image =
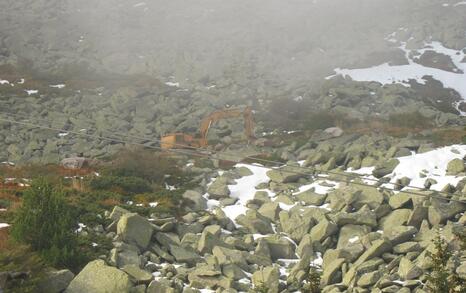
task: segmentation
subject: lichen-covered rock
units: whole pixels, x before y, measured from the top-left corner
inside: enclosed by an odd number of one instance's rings
[[[302,171],[298,168],[291,166],[286,166],[279,169],[274,169],[267,171],[267,176],[273,181],[279,183],[287,183],[296,182],[299,178],[303,177]]]
[[[393,172],[393,171],[397,166],[399,164],[399,160],[395,159],[389,159],[391,160],[384,161],[376,166],[372,173],[375,177],[380,178]]]
[[[463,160],[458,158],[457,158],[450,161],[449,162],[447,166],[447,174],[452,175],[456,175],[460,173],[465,171],[465,164]]]
[[[47,272],[44,278],[39,282],[38,287],[41,292],[54,293],[59,293],[66,289],[75,276],[71,271],[65,269],[63,270]]]
[[[133,265],[126,265],[121,269],[129,275],[131,280],[136,284],[149,284],[150,282],[153,278],[152,274],[146,271],[139,268],[139,266]]]
[[[150,242],[154,229],[151,223],[145,218],[137,214],[133,213],[123,214],[118,222],[117,229],[117,233],[121,238],[124,242],[135,244],[142,248],[147,248]]]
[[[252,281],[255,287],[264,287],[268,289],[267,293],[268,292],[273,293],[278,293],[279,291],[279,269],[275,266],[270,266],[262,269],[253,273],[252,277]]]
[[[107,266],[103,260],[96,260],[87,264],[83,269],[71,282],[65,291],[65,293],[81,293],[85,292],[102,293],[106,293],[110,292],[115,293],[128,293],[130,289],[133,285],[128,275],[124,272],[113,267]]]
[[[182,197],[188,201],[188,206],[194,211],[203,211],[207,209],[207,201],[199,192],[192,190],[187,190],[187,191],[183,193]]]

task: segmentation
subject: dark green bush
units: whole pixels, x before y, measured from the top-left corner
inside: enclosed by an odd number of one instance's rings
[[[428,128],[432,127],[432,123],[430,119],[424,116],[420,113],[416,111],[417,112],[410,112],[394,114],[390,114],[389,117],[389,123],[391,126],[402,127],[422,129]]]
[[[93,178],[90,182],[90,187],[95,190],[109,190],[117,192],[121,192],[127,194],[135,194],[149,192],[152,190],[150,183],[146,180],[142,178],[130,176],[126,177],[118,176],[102,176]]]
[[[17,211],[11,232],[14,239],[20,242],[30,245],[33,250],[38,251],[45,260],[54,266],[63,267],[69,267],[73,268],[79,266],[82,260],[77,253],[77,237],[73,231],[75,227],[74,215],[72,215],[72,208],[66,203],[63,192],[43,179],[38,179],[33,182],[30,189],[24,192],[23,205]]]
[[[121,177],[138,177],[155,184],[163,184],[166,180],[167,176],[176,177],[181,175],[181,170],[177,167],[176,162],[166,157],[152,151],[138,148],[136,149],[125,150],[118,153],[112,163],[104,168],[103,173],[105,175]]]

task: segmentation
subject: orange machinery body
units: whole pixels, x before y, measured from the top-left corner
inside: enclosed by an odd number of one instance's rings
[[[247,107],[243,109],[228,109],[215,111],[201,121],[199,137],[195,137],[191,135],[183,133],[173,133],[165,135],[161,139],[161,145],[162,149],[183,148],[193,148],[206,147],[208,144],[207,138],[210,127],[216,122],[222,119],[234,118],[243,116],[244,120],[245,135],[250,139],[254,139],[254,128],[253,113],[251,107]]]

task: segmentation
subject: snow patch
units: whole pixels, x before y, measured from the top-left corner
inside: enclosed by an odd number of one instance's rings
[[[51,85],[48,87],[60,89],[65,88],[66,85],[64,84],[58,84],[54,85]]]
[[[373,81],[381,83],[382,85],[398,83],[408,86],[411,79],[421,84],[425,84],[424,76],[430,76],[434,79],[440,81],[446,88],[450,88],[455,90],[466,100],[466,67],[466,63],[461,62],[466,55],[464,52],[446,48],[439,42],[426,43],[424,48],[416,51],[422,54],[429,49],[437,53],[448,55],[456,67],[464,73],[457,73],[446,71],[440,69],[424,66],[415,62],[411,56],[412,50],[407,49],[404,42],[399,48],[404,51],[409,64],[392,66],[387,63],[367,68],[355,69],[349,69],[335,68],[336,74],[325,78],[329,79],[337,75],[351,78],[356,81]]]
[[[27,96],[31,95],[39,93],[38,92],[38,90],[25,90],[25,92],[29,95]]]
[[[178,82],[165,82],[166,85],[172,87],[179,87],[180,85],[180,83]]]

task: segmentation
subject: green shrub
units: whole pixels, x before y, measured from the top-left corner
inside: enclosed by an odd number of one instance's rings
[[[9,280],[6,283],[5,287],[0,288],[5,290],[5,292],[16,293],[33,293],[38,292],[37,286],[42,278],[47,267],[43,260],[37,253],[32,251],[28,246],[22,245],[9,246],[7,250],[1,251],[0,249],[0,270],[3,271],[24,272],[28,272],[28,276],[24,278]]]
[[[457,275],[455,271],[449,268],[448,264],[453,254],[448,248],[448,244],[441,237],[439,232],[433,241],[436,250],[432,253],[428,253],[428,257],[430,257],[432,261],[432,272],[427,277],[428,282],[427,285],[429,292],[436,293],[461,293],[466,291],[466,283]]]
[[[103,174],[112,176],[123,177],[138,177],[155,184],[162,184],[166,181],[167,175],[177,177],[175,176],[180,176],[181,172],[177,166],[175,161],[149,150],[139,148],[135,149],[125,150],[118,153],[112,163],[103,170]]]
[[[65,200],[63,193],[60,189],[53,186],[44,179],[38,179],[33,182],[30,189],[25,192],[22,206],[17,211],[12,227],[11,233],[13,238],[20,242],[30,245],[32,249],[38,251],[46,261],[55,266],[64,267],[77,267],[80,263],[80,258],[77,253],[77,241],[76,236],[73,232],[75,225],[74,218],[71,212],[72,210]]]
[[[428,128],[432,127],[432,123],[430,119],[424,116],[420,113],[416,111],[417,112],[410,112],[394,114],[390,114],[389,117],[389,123],[391,126],[402,127],[422,129]]]
[[[308,277],[305,284],[304,284],[302,292],[307,293],[320,293],[321,291],[320,285],[321,279],[321,275],[317,268],[313,266],[311,266]]]
[[[121,192],[127,194],[134,194],[141,193],[150,192],[152,189],[149,182],[142,178],[129,176],[128,177],[116,176],[101,176],[93,178],[90,182],[90,187],[95,190],[109,190],[117,192]]]

